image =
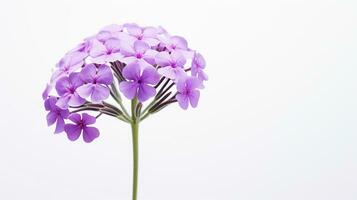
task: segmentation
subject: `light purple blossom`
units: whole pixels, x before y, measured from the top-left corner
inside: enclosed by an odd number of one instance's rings
[[[126,57],[121,60],[122,61],[127,64],[137,61],[139,61],[141,65],[146,65],[155,64],[155,57],[158,52],[151,49],[149,45],[142,41],[138,40],[133,43],[135,44],[131,44],[125,41],[121,43],[121,53]]]
[[[72,141],[74,141],[78,139],[82,132],[83,140],[88,143],[90,143],[91,142],[98,137],[100,133],[98,129],[94,127],[89,127],[88,125],[94,124],[96,122],[96,118],[87,114],[88,113],[83,113],[82,116],[80,114],[74,113],[69,116],[68,119],[75,123],[73,124],[65,124],[64,129],[67,134],[68,139]]]
[[[80,73],[80,75],[85,84],[81,86],[76,90],[80,97],[87,98],[90,96],[92,101],[95,102],[99,102],[105,99],[107,99],[110,93],[109,89],[107,86],[111,84],[113,81],[113,75],[110,68],[106,65],[103,64],[97,67],[93,64],[89,64],[84,67]]]
[[[66,56],[60,60],[58,64],[56,65],[57,69],[53,74],[51,78],[51,82],[55,82],[56,81],[60,78],[64,76],[68,76],[70,73],[74,72],[82,67],[84,63],[83,58],[83,53],[81,52],[71,52],[73,53],[66,54]]]
[[[152,97],[156,94],[156,90],[155,89],[152,85],[154,85],[158,83],[160,79],[159,75],[153,67],[147,67],[142,70],[142,67],[138,64],[140,63],[132,63],[125,67],[123,71],[123,76],[129,81],[124,81],[120,83],[119,87],[121,92],[129,99],[132,99],[137,96],[139,101],[143,102]]]
[[[115,61],[120,60],[124,57],[123,56],[120,52],[120,42],[118,39],[114,38],[110,38],[105,41],[104,44],[97,40],[93,40],[92,42],[92,46],[90,52],[90,56],[92,57],[92,61],[95,63],[99,64],[103,64],[107,62],[111,62]]]
[[[104,42],[109,39],[112,38],[117,38],[121,35],[123,30],[123,26],[122,25],[112,24],[107,26],[106,26],[102,28],[100,32],[96,35],[96,39],[102,42]]]
[[[177,84],[177,91],[176,98],[181,108],[186,109],[188,108],[189,102],[193,108],[197,106],[200,95],[200,93],[198,89],[200,87],[201,83],[199,79],[195,77],[189,77],[181,79],[180,79]]]
[[[155,46],[159,44],[160,41],[156,38],[159,30],[153,27],[148,27],[142,28],[135,24],[126,24],[125,26],[129,34],[134,37],[138,40],[145,42],[151,46]]]
[[[91,39],[85,39],[83,42],[78,45],[73,49],[66,54],[69,55],[67,54],[77,53],[77,55],[75,56],[77,56],[79,60],[83,60],[87,58],[89,56],[89,52],[91,47]]]
[[[201,54],[196,52],[192,60],[191,69],[191,74],[192,76],[196,76],[201,80],[208,80],[208,77],[203,70],[205,68],[206,64],[205,60]]]
[[[183,67],[185,65],[186,61],[185,57],[180,53],[175,51],[171,53],[165,52],[160,52],[156,55],[155,60],[155,62],[162,67],[158,69],[158,73],[168,78],[173,79],[177,79],[184,75],[185,75],[185,73]]]
[[[81,79],[79,75],[79,73],[72,73],[67,77],[63,77],[59,79],[56,83],[56,90],[59,96],[60,96],[56,104],[59,107],[63,109],[67,109],[69,105],[70,106],[79,106],[84,104],[86,100],[79,96],[76,90],[76,89],[82,85],[83,85],[83,81]]]
[[[69,113],[68,109],[63,109],[59,108],[56,104],[57,101],[57,97],[51,96],[47,98],[44,103],[45,109],[47,111],[49,111],[46,118],[47,118],[47,125],[49,126],[54,124],[55,122],[56,124],[55,133],[59,133],[63,131],[64,129],[64,119],[67,119],[68,115],[69,117]]]
[[[166,34],[162,35],[159,36],[159,37],[161,41],[164,45],[169,51],[182,50],[188,50],[188,45],[187,41],[183,37],[177,36],[170,36]]]

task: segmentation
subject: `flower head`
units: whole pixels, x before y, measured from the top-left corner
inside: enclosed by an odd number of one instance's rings
[[[141,26],[131,23],[121,25],[113,24],[100,29],[97,33],[86,38],[63,56],[57,64],[51,77],[42,95],[47,113],[47,121],[48,125],[56,124],[55,133],[66,132],[70,140],[76,140],[83,133],[84,142],[91,142],[100,135],[98,129],[88,126],[96,122],[97,118],[104,114],[129,123],[142,121],[148,116],[157,112],[168,106],[177,102],[181,108],[196,107],[198,103],[200,92],[203,88],[203,81],[209,80],[205,71],[206,62],[202,55],[194,50],[191,50],[186,39],[180,36],[171,35],[162,27]],[[125,99],[131,100],[131,117],[125,106]],[[96,117],[89,115],[93,113],[97,113]]]
[[[93,140],[99,136],[99,130],[96,128],[87,126],[93,124],[96,122],[96,118],[85,113],[81,115],[80,115],[76,113],[75,114],[71,114],[68,118],[70,120],[75,124],[65,124],[64,129],[67,134],[68,139],[72,141],[74,141],[78,139],[82,132],[83,140],[88,143],[93,141]]]

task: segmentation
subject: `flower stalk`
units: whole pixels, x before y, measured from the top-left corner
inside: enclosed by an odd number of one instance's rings
[[[132,135],[133,155],[133,181],[132,196],[132,200],[137,200],[138,179],[138,164],[139,160],[138,151],[139,150],[138,143],[138,133],[140,118],[140,116],[138,116],[136,111],[137,103],[137,98],[136,98],[131,101],[132,122],[131,120],[131,123]]]

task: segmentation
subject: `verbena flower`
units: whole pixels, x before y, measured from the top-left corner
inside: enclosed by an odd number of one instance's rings
[[[156,56],[158,52],[149,48],[151,47],[146,43],[142,41],[138,40],[133,43],[127,42],[121,42],[121,52],[124,56],[124,57],[121,61],[127,64],[129,64],[133,62],[140,62],[140,65],[144,66],[146,65],[155,64],[155,56]]]
[[[119,39],[115,38],[110,38],[106,40],[103,43],[97,40],[93,40],[92,42],[92,46],[90,50],[90,57],[91,55],[93,63],[103,64],[107,62],[112,62],[118,60],[120,60],[123,56],[120,52],[120,48],[119,43],[120,43]]]
[[[56,90],[59,96],[60,96],[59,99],[56,104],[59,108],[66,109],[70,106],[79,106],[84,104],[85,100],[86,99],[84,99],[78,95],[77,88],[82,85],[83,85],[83,81],[82,80],[79,76],[80,76],[79,73],[71,73],[68,78],[67,76],[63,77],[59,79],[56,83]]]
[[[200,93],[198,89],[200,88],[201,82],[198,78],[194,77],[187,77],[179,80],[177,84],[177,89],[178,93],[176,97],[181,108],[186,109],[188,108],[189,102],[193,108],[197,106],[200,95]]]
[[[191,75],[193,76],[197,76],[200,80],[204,81],[208,80],[208,77],[204,71],[204,69],[206,65],[205,59],[203,57],[200,53],[195,53],[193,59],[192,58],[191,71]]]
[[[47,115],[47,122],[48,126],[52,125],[56,123],[55,133],[59,133],[63,131],[65,123],[64,120],[65,118],[66,120],[69,115],[69,113],[68,109],[62,109],[60,108],[56,105],[58,98],[53,96],[49,96],[44,102],[45,110],[50,112]]]
[[[178,52],[175,51],[170,53],[165,51],[158,53],[155,58],[156,63],[160,66],[162,67],[158,69],[159,73],[165,77],[171,79],[175,80],[181,77],[186,75],[183,68],[186,62],[186,60],[182,53]]]
[[[67,118],[71,121],[75,123],[73,124],[65,124],[64,129],[67,134],[69,140],[74,141],[78,139],[82,132],[83,140],[88,143],[93,141],[93,140],[99,136],[99,130],[96,128],[87,126],[93,124],[96,122],[96,118],[87,114],[88,113],[83,113],[82,116],[76,113],[72,114]]]
[[[122,81],[119,86],[120,90],[128,99],[132,99],[137,97],[140,102],[143,102],[152,97],[157,93],[154,87],[159,81],[160,77],[155,68],[153,67],[148,67],[142,68],[138,62],[129,64],[125,67],[122,73],[123,75],[128,81]]]
[[[146,43],[151,46],[153,46],[158,45],[160,41],[157,38],[158,29],[153,27],[141,27],[135,24],[126,24],[125,26],[129,34],[134,37],[138,40],[142,41]]]
[[[133,146],[134,153],[133,200],[136,200],[138,170],[138,129],[139,123],[168,106],[177,102],[182,109],[186,109],[197,106],[200,98],[200,91],[204,88],[203,83],[209,79],[205,71],[206,61],[200,53],[189,48],[188,42],[181,36],[171,35],[161,27],[144,27],[130,23],[122,25],[112,24],[101,29],[97,33],[86,38],[63,56],[57,64],[51,77],[42,94],[44,101],[45,109],[48,113],[46,118],[48,126],[55,125],[55,133],[65,132],[69,140],[75,141],[82,135],[84,142],[90,143],[100,136],[99,130],[95,126],[96,120],[104,114],[113,117],[130,124],[132,128]],[[124,103],[125,99],[131,100],[130,110],[126,108]]]
[[[84,67],[83,67],[81,73],[80,71],[80,76],[84,82],[82,86],[78,87],[77,91],[80,96],[84,98],[88,98],[90,96],[92,101],[96,103],[100,102],[108,98],[110,93],[108,86],[109,85],[113,82],[113,76],[111,70],[108,66],[104,64],[96,66],[95,64],[89,64]]]

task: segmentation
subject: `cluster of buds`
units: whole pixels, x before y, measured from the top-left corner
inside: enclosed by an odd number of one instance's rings
[[[97,118],[103,114],[115,117],[125,122],[132,123],[133,117],[129,115],[123,103],[124,98],[137,101],[133,109],[136,120],[142,121],[151,114],[155,113],[169,105],[177,102],[181,108],[196,107],[200,96],[200,90],[204,88],[204,83],[208,78],[204,71],[205,61],[201,54],[189,48],[187,42],[183,37],[170,35],[162,27],[141,27],[136,24],[113,25],[102,28],[97,34],[87,38],[75,48],[66,53],[64,57],[59,61],[43,94],[45,108],[48,112],[47,117],[48,125],[56,124],[55,133],[66,132],[69,139],[73,141],[78,139],[82,135],[84,142],[91,142],[99,136],[99,130],[91,125],[95,123]],[[115,103],[109,103],[109,98],[113,99]],[[148,102],[145,108],[143,102]],[[90,115],[93,111],[98,113]]]

